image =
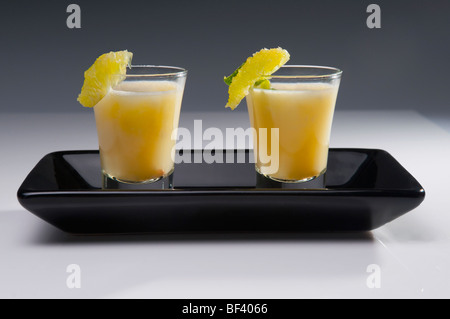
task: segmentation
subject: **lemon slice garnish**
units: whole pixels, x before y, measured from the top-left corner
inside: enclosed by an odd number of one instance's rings
[[[84,83],[80,94],[77,99],[84,107],[93,107],[109,92],[111,88],[118,84],[123,78],[119,76],[113,76],[116,75],[126,75],[126,67],[131,65],[133,54],[125,50],[126,51],[109,52],[100,56],[95,62],[84,74]]]
[[[256,86],[264,88],[270,88],[270,83],[267,79],[289,60],[290,56],[288,52],[281,48],[274,48],[272,49],[263,49],[255,53],[250,57],[234,72],[229,77],[225,77],[224,81],[229,85],[229,98],[226,107],[229,107],[234,110],[245,96],[249,93],[250,88]]]

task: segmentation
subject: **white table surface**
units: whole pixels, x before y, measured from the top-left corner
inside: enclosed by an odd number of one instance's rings
[[[47,153],[60,150],[97,149],[95,122],[90,109],[79,113],[69,114],[0,114],[0,148],[1,152],[0,209],[0,298],[266,298],[450,298],[450,200],[448,163],[450,158],[450,133],[414,111],[342,111],[336,113],[332,133],[331,147],[377,148],[387,150],[422,184],[426,191],[425,201],[416,209],[373,232],[344,234],[182,235],[96,236],[73,236],[64,233],[23,209],[16,199],[16,192],[25,177],[38,161]],[[247,113],[184,113],[180,126],[191,127],[194,119],[204,118],[203,127],[248,127]],[[81,270],[81,289],[69,289],[66,284],[67,277],[66,266],[77,263]],[[380,288],[369,288],[367,266],[377,264],[380,270]]]

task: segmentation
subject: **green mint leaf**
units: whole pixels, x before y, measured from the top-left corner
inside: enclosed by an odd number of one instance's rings
[[[254,87],[264,89],[270,89],[271,85],[269,80],[265,78],[263,78],[257,81],[256,80]]]
[[[224,77],[224,81],[228,86],[231,85],[233,79],[238,73],[238,72],[244,64],[245,62],[239,66],[232,74],[227,77]]]

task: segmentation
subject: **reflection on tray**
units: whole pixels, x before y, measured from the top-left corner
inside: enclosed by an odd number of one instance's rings
[[[201,150],[189,151],[192,158],[191,163],[184,163],[176,164],[173,180],[174,189],[205,188],[298,188],[297,186],[271,181],[259,175],[255,171],[252,161],[253,155],[251,150],[234,150],[234,163],[224,163],[231,158],[229,152],[217,151],[224,159],[223,163],[194,163],[195,159],[201,158]],[[341,188],[371,188],[380,187],[385,188],[395,187],[392,183],[405,185],[404,176],[390,176],[390,171],[395,172],[387,167],[384,174],[380,175],[378,166],[383,163],[383,158],[374,158],[389,155],[385,153],[338,149],[330,149],[327,172],[325,176],[325,188]],[[49,189],[53,188],[70,190],[85,189],[102,189],[102,177],[98,152],[94,151],[88,152],[67,152],[58,156],[54,156],[52,163],[47,163],[47,169],[52,172],[52,180],[46,179]],[[322,188],[322,180],[313,181],[304,184],[301,188]]]

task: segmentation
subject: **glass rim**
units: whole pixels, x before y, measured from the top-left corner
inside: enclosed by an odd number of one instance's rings
[[[134,69],[139,69],[143,70],[148,69],[166,69],[170,71],[166,73],[156,72],[158,73],[128,74],[130,73],[123,74],[114,74],[117,75],[124,76],[128,78],[131,78],[146,77],[150,78],[155,77],[181,77],[187,75],[187,70],[183,68],[174,66],[158,65],[133,65],[125,67],[127,70]]]
[[[312,69],[329,70],[330,72],[326,74],[312,75],[314,74],[308,75],[276,75],[276,72],[267,78],[274,79],[329,79],[333,79],[338,78],[342,75],[343,71],[337,68],[333,67],[326,66],[310,65],[284,65],[279,69]]]

